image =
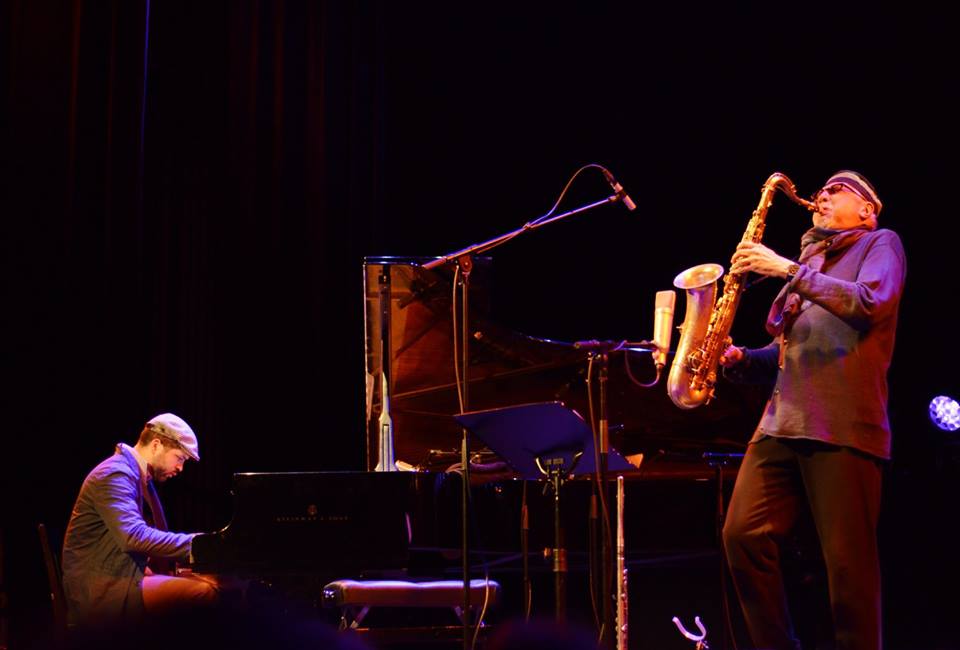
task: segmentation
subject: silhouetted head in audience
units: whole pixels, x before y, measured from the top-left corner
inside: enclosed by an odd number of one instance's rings
[[[206,608],[182,611],[166,616],[155,616],[134,624],[125,623],[122,627],[83,630],[74,636],[71,650],[209,650],[217,648],[269,650],[300,650],[304,648],[322,648],[326,650],[371,650],[356,634],[339,632],[335,626],[312,618],[294,616],[280,612],[270,613],[253,609],[238,611],[226,608]]]

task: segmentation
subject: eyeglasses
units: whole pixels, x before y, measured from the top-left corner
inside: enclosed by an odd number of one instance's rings
[[[863,194],[851,186],[843,183],[835,183],[823,188],[813,195],[812,199],[815,203],[821,193],[825,192],[831,196],[843,191],[851,192],[866,202],[870,202]]]

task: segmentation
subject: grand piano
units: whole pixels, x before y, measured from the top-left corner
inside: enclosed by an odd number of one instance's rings
[[[234,480],[234,517],[220,532],[196,538],[193,551],[197,570],[265,578],[274,583],[293,580],[309,592],[326,579],[395,573],[457,576],[461,520],[459,477],[446,471],[459,463],[462,432],[453,417],[460,411],[454,382],[452,303],[454,275],[451,268],[424,269],[417,259],[367,258],[363,265],[365,328],[367,472],[235,475]],[[639,470],[628,473],[627,541],[634,557],[675,557],[715,550],[718,478],[729,488],[736,464],[714,467],[703,455],[742,452],[765,398],[763,388],[720,384],[716,401],[693,411],[681,411],[670,402],[663,383],[653,388],[641,388],[627,376],[625,353],[615,353],[610,360],[608,398],[612,446],[624,455],[644,454]],[[567,343],[533,338],[498,324],[490,310],[492,283],[490,259],[478,258],[473,269],[470,296],[469,408],[479,410],[536,402],[559,401],[586,416],[588,353]],[[519,560],[521,501],[525,494],[530,506],[530,553],[551,545],[551,498],[512,479],[508,468],[478,441],[472,439],[473,487],[472,544],[478,562],[515,570]],[[590,544],[584,523],[590,508],[590,480],[570,481],[564,515],[573,569]],[[411,472],[374,472],[387,405],[396,459]],[[629,353],[634,374],[648,380],[654,372],[647,353]]]

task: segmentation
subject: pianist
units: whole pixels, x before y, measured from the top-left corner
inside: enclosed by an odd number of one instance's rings
[[[93,626],[137,623],[145,615],[167,614],[180,607],[215,603],[218,590],[204,579],[169,575],[174,560],[188,558],[194,534],[169,533],[154,485],[180,474],[187,459],[199,460],[197,438],[188,424],[176,415],[166,413],[151,419],[144,427],[135,446],[118,443],[115,453],[93,469],[84,481],[71,514],[64,542],[62,562],[64,587],[70,623],[82,626]]]

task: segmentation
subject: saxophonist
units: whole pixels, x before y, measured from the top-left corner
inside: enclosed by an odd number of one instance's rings
[[[733,492],[723,535],[726,554],[753,646],[767,650],[800,649],[791,621],[779,560],[781,544],[808,506],[813,518],[826,566],[837,650],[881,648],[881,602],[877,534],[882,465],[890,457],[891,435],[887,413],[887,372],[893,351],[898,310],[906,272],[904,251],[897,233],[877,226],[882,204],[873,186],[860,174],[846,169],[831,176],[816,195],[813,227],[803,235],[798,262],[787,259],[760,243],[741,242],[732,258],[732,273],[753,272],[787,281],[770,309],[766,326],[774,341],[759,350],[728,346],[720,360],[725,376],[735,381],[767,381],[773,384],[771,396],[749,444]]]

